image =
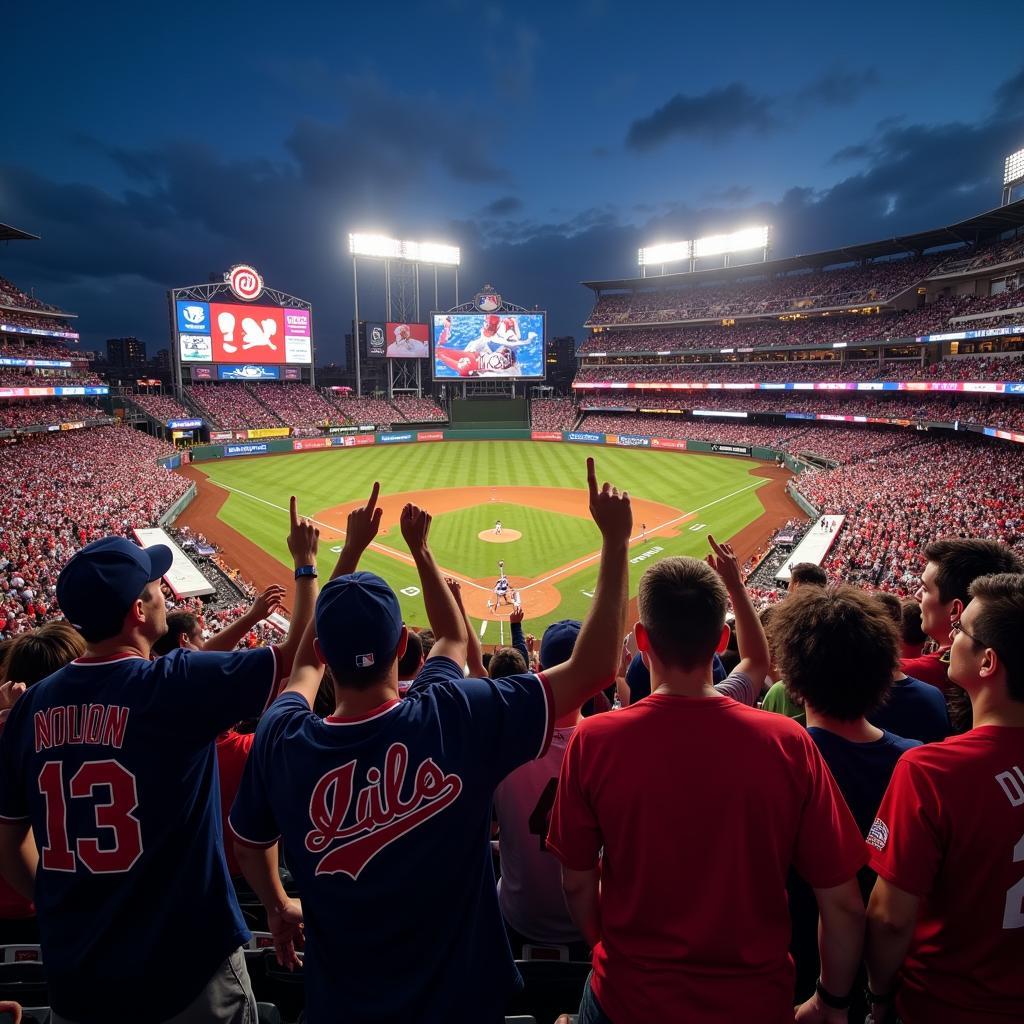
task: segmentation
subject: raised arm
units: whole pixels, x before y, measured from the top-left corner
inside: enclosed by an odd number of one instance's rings
[[[379,483],[375,481],[367,505],[350,511],[347,522],[345,543],[331,578],[335,578],[355,571],[362,553],[377,534],[381,520],[382,510],[376,505],[379,494]],[[286,691],[302,693],[312,709],[324,672],[324,666],[315,649],[315,623],[311,616],[309,624],[303,635]]]
[[[484,678],[488,675],[483,663],[481,642],[473,629],[464,605],[461,592],[461,584],[453,578],[445,578],[445,582],[452,594],[462,615],[467,634],[467,653],[466,664],[471,676],[475,678]]]
[[[525,616],[524,608],[520,604],[519,608],[514,608],[510,616],[511,646],[522,654],[528,668],[530,668],[530,653],[525,638],[522,624]]]
[[[746,674],[754,683],[754,699],[760,691],[770,668],[770,654],[767,639],[749,595],[743,583],[737,558],[730,544],[718,544],[710,534],[708,540],[713,552],[707,556],[707,562],[720,576],[728,592],[734,610],[738,649],[740,660],[734,671]]]
[[[252,628],[268,617],[281,605],[285,592],[284,587],[278,584],[272,584],[259,595],[247,611],[202,645],[201,649],[205,651],[231,652]]]
[[[429,548],[427,539],[432,518],[428,512],[408,503],[401,513],[401,530],[417,567],[428,621],[436,639],[429,657],[446,656],[461,666],[465,664],[468,651],[468,636],[464,617],[445,582]]]
[[[294,660],[307,626],[311,623],[319,590],[315,573],[319,535],[319,531],[308,518],[297,516],[297,498],[293,495],[290,499],[290,528],[287,542],[296,570],[295,599],[288,633],[283,643],[277,648],[281,663],[281,676],[287,676],[291,673]],[[299,575],[298,569],[313,566],[314,573]]]
[[[632,526],[632,514],[628,493],[619,491],[606,482],[598,489],[593,458],[587,458],[587,472],[591,514],[602,535],[601,557],[596,591],[592,607],[584,622],[569,661],[544,672],[553,692],[556,716],[560,717],[582,705],[584,701],[614,680],[619,661],[626,620],[628,575],[627,549]]]

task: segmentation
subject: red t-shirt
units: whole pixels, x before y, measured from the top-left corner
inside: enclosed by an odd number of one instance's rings
[[[228,816],[238,791],[249,754],[255,738],[255,734],[241,734],[232,730],[219,736],[216,742],[225,852],[229,871],[232,876],[241,875],[241,870],[234,853],[233,834],[228,827]]]
[[[793,865],[812,887],[829,888],[854,878],[867,857],[863,839],[815,744],[802,727],[784,716],[763,713],[724,696],[691,698],[653,694],[625,709],[584,720],[570,742],[563,764],[547,846],[572,870],[593,870],[602,849],[601,938],[594,951],[593,989],[606,1014],[618,1024],[653,1021],[728,1024],[749,1020],[777,1024],[793,1020],[793,968],[788,952],[791,928],[786,895],[786,874]]]
[[[962,735],[907,751],[898,762],[868,839],[871,869],[898,888],[922,898],[914,934],[902,971],[897,1004],[903,1019],[938,1024],[973,1024],[1020,1021],[1024,1012],[1024,728],[981,726]]]
[[[901,662],[902,670],[910,677],[920,679],[933,685],[944,691],[948,684],[948,662],[950,646],[946,646],[935,652],[914,658],[904,658]]]

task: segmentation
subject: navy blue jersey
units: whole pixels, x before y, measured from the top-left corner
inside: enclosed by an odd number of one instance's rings
[[[425,1024],[501,1020],[508,995],[521,982],[511,957],[498,906],[489,840],[493,789],[515,768],[547,751],[555,718],[549,687],[543,677],[527,674],[500,679],[466,679],[455,662],[441,656],[429,659],[406,696],[355,719],[316,718],[303,697],[289,692],[278,698],[261,720],[229,823],[239,842],[266,847],[281,838],[288,865],[299,885],[305,920],[306,1014],[311,1024],[410,1021]]]
[[[868,716],[868,720],[877,727],[900,736],[919,740],[925,743],[941,741],[952,734],[944,694],[939,688],[914,677],[907,676],[891,686],[884,704]]]
[[[0,740],[0,821],[31,822],[40,857],[34,892],[52,1005],[60,1015],[80,1022],[137,1022],[140,1005],[170,1017],[191,1003],[229,953],[248,939],[224,860],[214,740],[219,732],[262,711],[275,689],[278,662],[272,647],[229,654],[176,651],[153,662],[135,656],[75,661],[28,690],[14,706]]]

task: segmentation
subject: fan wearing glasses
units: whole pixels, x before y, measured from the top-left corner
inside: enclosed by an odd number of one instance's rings
[[[969,602],[950,626],[949,679],[964,689],[972,704],[974,727],[962,735],[907,751],[899,761],[869,836],[870,865],[879,875],[868,906],[867,968],[873,1022],[899,1018],[907,1024],[966,1024],[1018,1020],[1024,997],[1024,815],[1024,575],[1007,573],[980,577],[970,585]]]

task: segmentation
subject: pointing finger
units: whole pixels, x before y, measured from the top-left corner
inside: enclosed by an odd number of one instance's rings
[[[296,527],[298,525],[297,506],[297,498],[293,494],[290,498],[290,520],[292,527]]]
[[[586,461],[587,463],[587,471],[588,487],[591,501],[595,499],[598,493],[597,486],[595,465],[595,461],[593,457],[588,457]]]
[[[368,503],[366,507],[368,512],[372,513],[374,511],[379,495],[380,489],[380,485],[379,481],[375,481],[373,485]]]

